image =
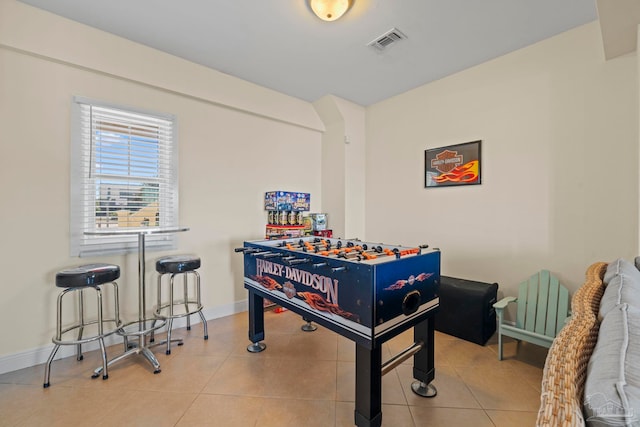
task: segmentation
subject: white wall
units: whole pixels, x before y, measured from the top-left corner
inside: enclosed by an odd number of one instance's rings
[[[325,130],[322,140],[322,182],[323,194],[322,207],[330,214],[328,218],[328,228],[332,230],[334,237],[353,238],[364,238],[365,230],[365,149],[366,145],[365,112],[364,107],[331,95],[327,95],[313,103],[325,126]]]
[[[638,75],[635,55],[604,62],[598,24],[594,22],[545,41],[379,103],[367,109],[367,151],[366,236],[368,240],[412,244],[426,243],[442,249],[442,273],[446,275],[500,283],[501,293],[516,295],[515,284],[542,268],[549,269],[573,290],[582,283],[587,266],[596,261],[610,261],[617,257],[631,258],[638,254]],[[424,189],[424,149],[482,139],[482,184],[477,186]]]
[[[640,55],[638,55],[636,50],[636,63],[637,81],[640,82]],[[636,28],[636,37],[637,41],[636,46],[640,46],[640,24]],[[640,210],[640,173],[638,177],[639,183],[639,191],[637,196],[638,200],[638,206]],[[640,99],[640,83],[636,88],[636,94],[639,101]],[[640,243],[640,226],[638,232],[638,240]],[[640,149],[639,151],[638,163],[640,166]],[[638,124],[639,128],[640,133],[640,118],[639,116]],[[639,114],[640,117],[640,111]]]
[[[0,0],[0,183],[2,236],[0,240],[0,268],[4,274],[0,286],[0,312],[1,336],[0,356],[19,355],[14,362],[22,365],[44,361],[46,351],[35,351],[49,345],[55,326],[55,271],[80,263],[104,261],[121,265],[121,304],[128,321],[137,318],[137,254],[79,259],[69,257],[70,106],[74,94],[127,106],[174,114],[178,119],[180,222],[192,229],[179,236],[179,252],[196,252],[202,259],[203,302],[209,316],[227,314],[241,306],[247,295],[242,284],[242,256],[233,252],[244,240],[262,238],[267,217],[263,209],[264,192],[271,190],[292,190],[312,193],[312,210],[321,211],[320,163],[309,160],[320,157],[323,126],[312,105],[123,40],[11,0]],[[147,252],[147,282],[154,283],[154,258],[166,253]],[[86,49],[91,42],[101,55]],[[150,286],[148,301],[153,301],[154,287]],[[291,173],[297,164],[305,173]]]

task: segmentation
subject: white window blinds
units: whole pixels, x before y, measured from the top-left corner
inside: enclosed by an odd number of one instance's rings
[[[73,108],[71,195],[72,199],[71,214],[72,256],[85,256],[108,252],[121,252],[137,248],[137,236],[86,236],[85,232],[105,228],[174,226],[178,224],[177,165],[176,146],[174,134],[175,121],[173,117],[120,108],[80,98],[75,98]],[[169,234],[149,236],[146,243],[148,248],[169,248],[173,246],[173,236]]]

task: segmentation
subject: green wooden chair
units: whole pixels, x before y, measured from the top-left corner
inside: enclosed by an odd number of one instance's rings
[[[520,283],[518,297],[506,297],[494,304],[498,320],[498,356],[499,360],[503,360],[503,335],[549,348],[569,316],[570,302],[568,290],[547,270],[543,270],[533,275],[526,281]],[[517,308],[515,325],[505,324],[504,309],[512,302],[517,303]]]

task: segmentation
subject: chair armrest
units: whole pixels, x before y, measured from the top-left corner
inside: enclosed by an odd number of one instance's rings
[[[497,318],[498,323],[500,327],[500,335],[502,332],[502,327],[504,314],[504,310],[510,302],[511,303],[517,301],[517,297],[503,297],[500,301],[496,302],[493,306],[496,312]],[[500,349],[500,353],[499,357],[502,361],[502,354]]]
[[[517,297],[504,297],[504,298],[492,305],[497,310],[501,310],[507,307],[508,304],[517,301]]]

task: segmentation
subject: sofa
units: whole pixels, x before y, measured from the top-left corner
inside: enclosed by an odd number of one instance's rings
[[[585,282],[574,294],[571,301],[571,317],[554,340],[547,355],[543,372],[541,403],[537,418],[537,426],[640,426],[640,257],[632,263],[622,259],[609,263],[597,262],[587,269]]]

